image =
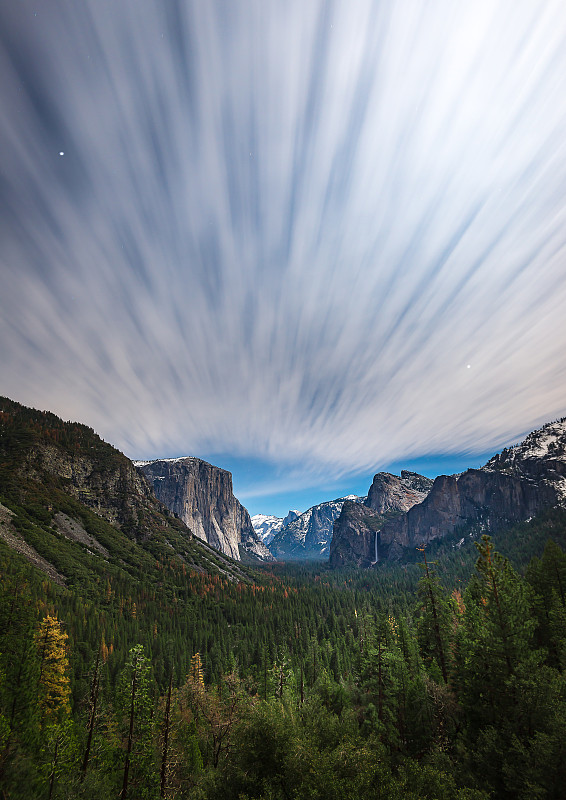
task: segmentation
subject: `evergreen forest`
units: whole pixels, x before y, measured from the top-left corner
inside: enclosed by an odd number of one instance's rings
[[[176,559],[154,565],[158,580],[141,572],[90,575],[68,587],[57,585],[0,541],[2,588],[0,611],[0,783],[3,799],[108,798],[189,798],[231,800],[340,800],[347,798],[413,799],[562,798],[566,781],[566,535],[566,513],[556,510],[491,538],[470,536],[460,548],[454,536],[434,549],[416,553],[414,563],[363,571],[330,572],[324,565],[274,565],[235,576],[189,571]]]
[[[462,800],[563,798],[566,779],[566,510],[558,508],[489,537],[478,527],[462,528],[412,555],[407,564],[381,563],[372,569],[329,570],[327,563],[246,565],[232,561],[198,540],[145,489],[130,461],[86,427],[2,399],[0,435],[0,800],[158,800]]]

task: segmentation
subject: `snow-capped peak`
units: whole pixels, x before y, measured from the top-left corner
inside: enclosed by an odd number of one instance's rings
[[[270,543],[277,532],[281,530],[283,523],[283,519],[272,515],[256,514],[251,517],[252,525],[256,533],[266,545]]]
[[[173,463],[187,460],[196,461],[201,460],[196,457],[192,456],[182,456],[184,457],[168,458],[163,458],[148,460],[134,460],[132,463],[137,467],[142,467],[152,463],[163,462]]]
[[[485,466],[486,469],[499,469],[504,468],[512,470],[520,462],[532,459],[553,459],[566,460],[566,418],[554,422],[548,423],[541,428],[528,434],[524,440],[517,444],[503,450],[500,454],[496,454]]]

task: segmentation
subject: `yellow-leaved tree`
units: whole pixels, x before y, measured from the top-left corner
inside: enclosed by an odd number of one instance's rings
[[[40,623],[36,635],[36,643],[39,659],[38,694],[38,703],[42,722],[57,722],[68,716],[70,709],[70,691],[69,666],[67,646],[68,634],[63,631],[59,620],[55,617],[48,615]]]

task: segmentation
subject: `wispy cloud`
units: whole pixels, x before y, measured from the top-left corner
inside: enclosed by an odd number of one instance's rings
[[[192,2],[180,0],[92,0],[39,4],[25,1],[0,7],[1,265],[0,390],[11,397],[88,423],[132,456],[225,452],[259,457],[330,477],[429,452],[486,451],[545,419],[566,413],[566,91],[566,10],[561,2],[416,2]]]

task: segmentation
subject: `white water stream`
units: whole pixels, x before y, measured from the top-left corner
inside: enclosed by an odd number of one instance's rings
[[[375,534],[375,560],[370,563],[373,565],[379,562],[378,552],[378,531],[376,531]]]

